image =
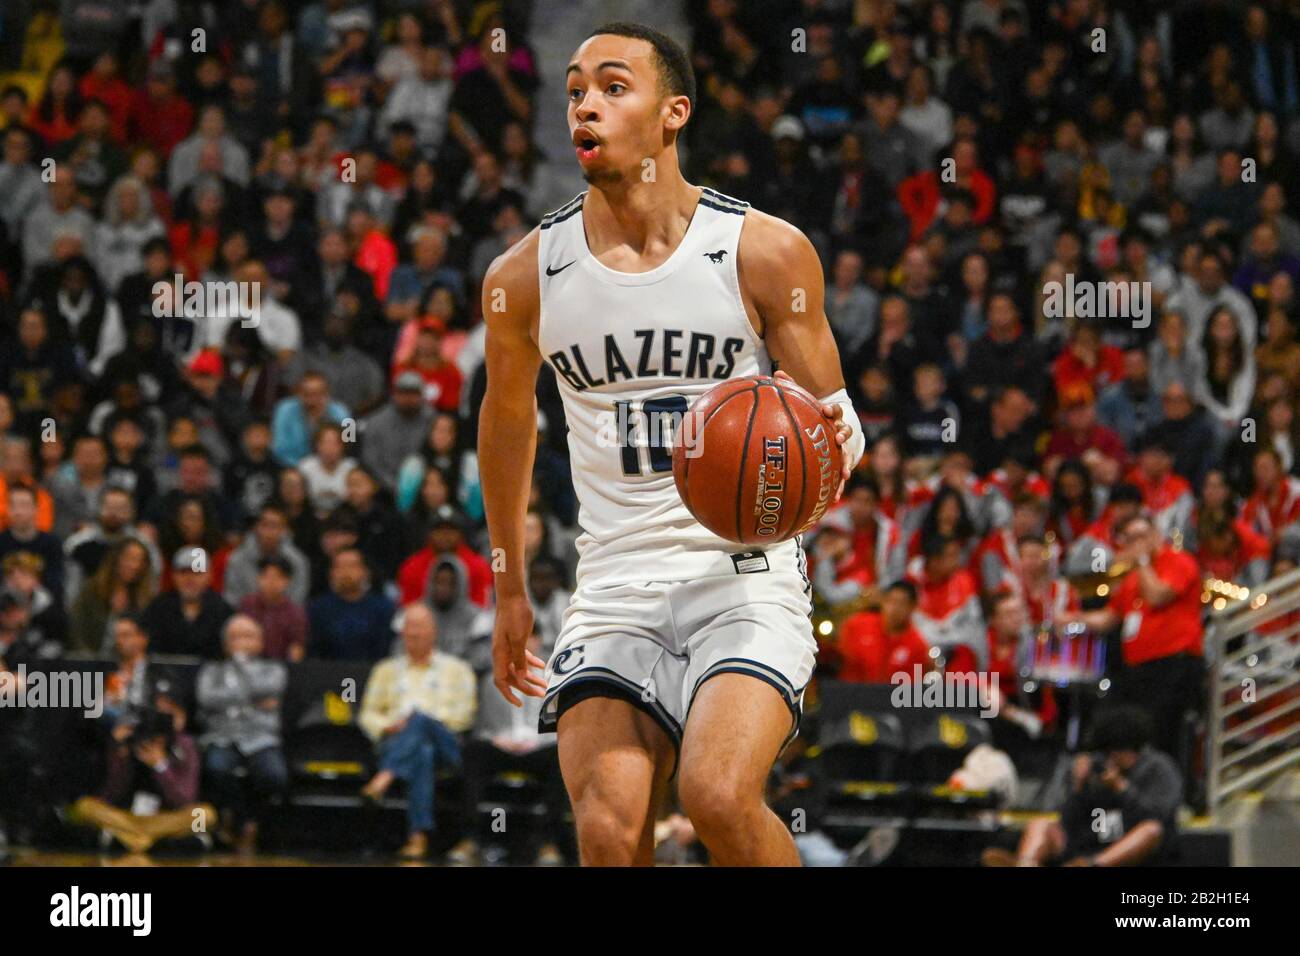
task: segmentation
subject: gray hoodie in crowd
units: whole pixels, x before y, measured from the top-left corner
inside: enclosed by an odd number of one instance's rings
[[[391,402],[361,421],[362,450],[361,461],[389,490],[395,489],[400,466],[408,456],[419,451],[428,438],[435,412],[427,405],[422,406],[418,414],[410,417],[402,415]]]
[[[254,534],[249,533],[231,554],[226,567],[223,582],[223,597],[232,607],[238,607],[244,597],[256,593],[259,573],[259,565],[263,559]],[[289,541],[283,541],[277,554],[288,561],[293,569],[287,595],[296,604],[305,605],[309,594],[310,584],[310,564],[304,553]]]

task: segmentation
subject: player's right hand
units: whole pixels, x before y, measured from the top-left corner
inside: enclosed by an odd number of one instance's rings
[[[843,419],[844,410],[841,406],[818,402],[809,390],[799,385],[786,371],[778,369],[773,374],[773,378],[782,383],[792,385],[799,389],[820,406],[821,413],[834,424],[836,444],[843,448],[852,436],[853,432]],[[845,486],[851,475],[853,469],[846,451],[843,457],[841,478],[833,500],[837,502],[842,497]]]
[[[494,685],[506,700],[514,706],[522,706],[522,702],[515,694],[516,690],[528,696],[543,697],[547,681],[532,669],[545,669],[545,662],[528,650],[528,642],[533,633],[533,612],[526,596],[499,598],[494,625],[492,650]]]

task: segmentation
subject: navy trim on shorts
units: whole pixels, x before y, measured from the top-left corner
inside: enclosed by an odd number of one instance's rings
[[[679,762],[682,738],[682,730],[658,701],[646,701],[639,690],[621,675],[605,668],[589,667],[581,670],[554,690],[544,701],[538,724],[539,733],[557,733],[559,718],[564,712],[583,700],[600,697],[624,700],[653,718],[668,737],[674,749],[674,761],[669,780],[675,776]],[[547,718],[548,704],[553,698],[555,702],[554,718]]]
[[[686,708],[686,720],[689,721],[689,714],[701,686],[712,677],[725,673],[738,673],[750,676],[769,684],[780,693],[793,717],[793,725],[781,748],[782,752],[797,735],[801,724],[802,710],[801,705],[803,693],[807,685],[797,690],[783,674],[766,664],[748,658],[726,658],[717,662],[696,681]]]
[[[796,566],[804,585],[804,595],[809,598],[811,606],[812,594],[812,585],[807,574],[807,570],[806,551],[803,549],[801,539],[802,535],[796,535],[794,539],[796,547]],[[808,615],[811,621],[811,608]]]

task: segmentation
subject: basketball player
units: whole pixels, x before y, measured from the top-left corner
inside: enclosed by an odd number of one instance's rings
[[[677,493],[662,427],[724,379],[773,372],[821,398],[823,413],[835,421],[846,477],[864,450],[861,429],[844,387],[838,354],[823,308],[823,273],[813,246],[796,228],[731,198],[684,181],[675,145],[696,104],[693,76],[685,51],[657,30],[616,23],[592,32],[567,67],[568,118],[578,161],[589,186],[494,262],[484,281],[488,386],[481,410],[479,448],[490,541],[505,563],[496,576],[497,607],[493,646],[495,685],[511,704],[521,704],[516,692],[543,698],[540,729],[557,730],[561,771],[574,809],[581,860],[586,865],[651,864],[656,811],[674,774],[680,801],[715,863],[723,865],[798,865],[797,850],[787,827],[764,803],[764,784],[781,749],[794,736],[816,649],[804,557],[797,538],[755,552],[714,535],[694,520]],[[525,591],[524,528],[536,440],[535,382],[543,359],[554,369],[564,402],[575,488],[580,501],[577,586],[548,664],[525,650],[533,618]]]

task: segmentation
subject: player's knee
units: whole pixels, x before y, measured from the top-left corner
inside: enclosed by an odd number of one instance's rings
[[[580,851],[585,865],[627,866],[631,864],[635,857],[641,837],[642,821],[637,821],[629,814],[619,813],[615,807],[598,797],[588,797],[574,802],[574,813]]]
[[[686,814],[700,832],[717,832],[740,827],[747,827],[751,812],[762,809],[762,793],[754,793],[736,780],[702,769],[682,774],[678,787],[679,799]]]

